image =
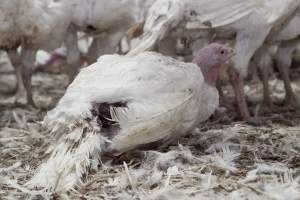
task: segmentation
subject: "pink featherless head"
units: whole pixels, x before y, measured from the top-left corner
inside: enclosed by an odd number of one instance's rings
[[[230,59],[234,54],[234,53],[233,49],[222,44],[214,43],[212,43],[208,45],[199,50],[194,54],[194,58],[193,62],[199,66],[200,67],[206,82],[211,85],[215,85],[216,80],[218,79],[220,67],[224,64],[230,60]]]

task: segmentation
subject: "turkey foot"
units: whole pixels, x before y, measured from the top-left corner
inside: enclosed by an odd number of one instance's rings
[[[278,113],[285,111],[286,109],[276,105],[270,100],[266,101],[264,100],[263,102],[258,105],[254,115],[256,116],[260,116],[265,114]]]

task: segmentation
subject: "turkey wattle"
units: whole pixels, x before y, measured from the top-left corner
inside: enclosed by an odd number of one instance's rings
[[[186,134],[197,125],[210,117],[218,106],[219,100],[218,93],[214,85],[222,64],[230,59],[233,54],[232,49],[215,43],[203,48],[195,54],[194,63],[186,63],[152,52],[144,52],[133,56],[107,55],[100,57],[96,63],[82,70],[67,90],[65,94],[54,109],[48,113],[44,120],[44,125],[58,137],[58,141],[51,147],[52,153],[49,159],[40,166],[37,173],[27,185],[33,186],[40,186],[56,192],[63,192],[72,189],[81,182],[82,176],[87,174],[90,167],[97,166],[102,153],[121,153],[140,146],[158,141],[162,143]]]

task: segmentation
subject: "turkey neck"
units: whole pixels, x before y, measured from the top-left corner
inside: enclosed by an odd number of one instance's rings
[[[211,67],[206,67],[200,66],[200,68],[202,72],[204,79],[206,83],[212,86],[215,86],[219,75],[219,71],[221,66],[220,65],[216,65]]]
[[[214,66],[208,69],[206,67],[206,72],[203,72],[204,78],[207,83],[212,86],[215,86],[216,84],[217,79],[218,79],[220,67],[221,66],[217,65],[215,66]]]

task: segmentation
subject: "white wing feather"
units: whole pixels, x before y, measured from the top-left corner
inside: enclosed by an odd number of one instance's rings
[[[144,33],[142,37],[142,42],[128,53],[128,55],[135,55],[140,52],[148,50],[161,38],[174,26],[182,20],[184,13],[186,5],[186,0],[157,0],[150,8],[145,22],[144,29]]]
[[[237,21],[244,17],[248,16],[250,14],[261,5],[260,1],[229,0],[203,0],[199,1],[191,0],[157,0],[149,10],[145,23],[144,30],[140,44],[129,52],[128,55],[134,55],[138,53],[149,49],[161,38],[169,31],[177,25],[181,23],[187,23],[187,28],[190,29],[199,28],[203,29],[211,28],[204,23],[209,21],[213,27],[224,26]],[[196,17],[191,16],[192,12],[196,12]]]
[[[251,1],[237,0],[212,0],[214,1],[205,0],[197,1],[191,0],[190,6],[188,10],[196,12],[194,18],[189,15],[187,16],[189,21],[187,24],[187,28],[196,28],[200,29],[215,28],[231,24],[251,14],[258,8],[262,6],[263,1],[259,1],[255,0]],[[206,25],[207,22],[209,21],[211,26]]]
[[[296,10],[299,5],[299,0],[253,0],[249,1],[241,0],[186,0],[182,1],[162,0],[157,0],[148,11],[148,15],[145,21],[144,33],[141,37],[141,42],[128,53],[128,55],[133,55],[151,48],[162,38],[174,28],[183,28],[187,30],[193,29],[206,30],[212,28],[223,28],[230,25],[233,30],[242,30],[250,26],[255,27],[262,24],[267,27],[270,27],[281,23],[290,16],[292,12]]]
[[[164,139],[166,140],[169,139],[172,133],[180,131],[181,127],[185,124],[186,117],[184,113],[194,100],[194,94],[190,92],[187,92],[179,94],[172,94],[167,98],[161,98],[160,96],[156,97],[161,100],[155,103],[151,102],[151,104],[144,103],[139,107],[145,107],[155,113],[149,115],[145,115],[145,113],[140,113],[140,109],[136,108],[138,103],[131,105],[135,108],[122,109],[118,108],[114,110],[114,120],[118,120],[122,128],[118,135],[113,138],[111,148],[115,150],[119,153],[129,150],[140,145],[146,144]],[[196,116],[197,112],[195,112],[194,116],[190,116],[193,120]],[[161,105],[163,101],[172,103],[166,104]],[[186,123],[196,123],[192,120]]]

